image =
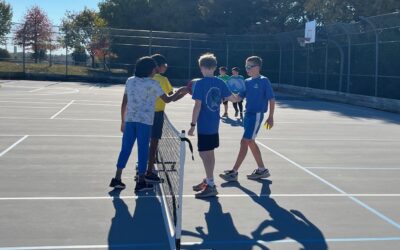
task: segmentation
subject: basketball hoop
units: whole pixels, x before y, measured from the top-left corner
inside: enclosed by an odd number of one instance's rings
[[[307,37],[297,37],[297,40],[299,44],[301,47],[306,47],[304,46],[308,43],[310,43],[311,38]]]

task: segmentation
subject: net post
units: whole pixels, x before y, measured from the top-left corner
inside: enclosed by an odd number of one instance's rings
[[[178,201],[177,218],[175,231],[176,249],[180,249],[181,236],[182,226],[182,215],[183,195],[183,191],[184,171],[186,148],[185,141],[181,139],[180,145],[180,156],[179,165],[180,163],[179,170],[179,178],[178,197]],[[185,138],[185,130],[182,130],[180,134],[180,138],[182,139]]]

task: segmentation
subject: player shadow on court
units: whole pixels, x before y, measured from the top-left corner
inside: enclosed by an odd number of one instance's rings
[[[222,123],[228,124],[234,127],[238,127],[241,126],[241,127],[243,126],[243,122],[239,119],[233,119],[229,117],[222,117],[221,119]]]
[[[300,211],[292,209],[289,211],[279,205],[275,200],[270,197],[271,191],[269,186],[273,183],[269,180],[259,180],[258,182],[262,184],[260,195],[258,195],[252,191],[240,185],[240,182],[225,183],[220,186],[225,187],[234,187],[238,188],[248,195],[253,201],[261,206],[269,213],[270,219],[265,220],[252,232],[253,240],[257,241],[260,240],[266,242],[270,242],[286,240],[290,239],[301,244],[304,250],[310,249],[315,250],[327,250],[328,248],[325,238],[320,229],[309,220]],[[272,229],[272,232],[262,233],[266,229]]]
[[[268,248],[251,239],[249,236],[241,235],[235,227],[234,222],[230,213],[224,213],[218,198],[208,198],[203,200],[209,203],[209,210],[204,214],[207,225],[207,234],[202,227],[196,227],[197,232],[193,232],[185,230],[182,230],[182,235],[194,237],[201,239],[203,241],[197,244],[181,247],[184,249],[205,249],[232,250],[236,249],[245,250],[251,250],[255,246],[257,246],[264,250],[268,250]]]
[[[128,206],[120,196],[121,190],[114,189],[108,194],[113,197],[112,202],[115,209],[115,215],[112,219],[108,237],[109,250],[125,248],[126,249],[169,249],[168,238],[166,237],[167,233],[165,229],[163,218],[160,212],[161,210],[161,205],[154,192],[151,192],[146,195],[139,196],[136,200],[129,199],[129,202],[135,202],[133,216],[131,213]]]

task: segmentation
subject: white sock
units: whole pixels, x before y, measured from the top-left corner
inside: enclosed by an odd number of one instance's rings
[[[206,178],[206,181],[207,185],[212,186],[216,185],[215,184],[213,179]]]
[[[266,168],[264,166],[262,167],[258,167],[258,170],[261,171],[265,171]]]

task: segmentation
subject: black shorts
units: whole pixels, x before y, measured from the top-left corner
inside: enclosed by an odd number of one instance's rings
[[[217,133],[215,134],[208,135],[204,134],[198,134],[198,150],[199,152],[204,151],[209,151],[219,147],[219,134]]]
[[[151,138],[154,139],[161,139],[162,135],[162,132],[164,120],[164,111],[156,111],[154,115],[154,120],[152,128]]]

